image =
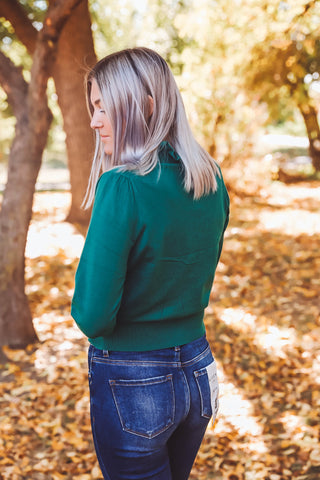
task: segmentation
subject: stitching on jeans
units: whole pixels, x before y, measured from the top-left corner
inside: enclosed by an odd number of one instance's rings
[[[210,346],[207,346],[205,350],[197,356],[192,359],[185,362],[182,362],[181,365],[183,367],[190,366],[195,363],[196,363],[204,358],[211,350],[210,351]]]
[[[206,356],[210,351],[210,346],[207,346],[205,350],[195,357],[185,362],[168,362],[152,360],[149,361],[145,360],[125,360],[123,359],[119,360],[107,358],[102,357],[92,356],[92,361],[99,363],[107,363],[111,365],[120,365],[141,366],[157,365],[161,366],[182,367],[190,366],[195,363],[196,363]]]
[[[152,433],[148,433],[138,432],[129,428],[125,426],[118,404],[114,390],[111,386],[116,385],[116,381],[109,379],[109,385],[110,385],[113,398],[117,411],[118,415],[123,431],[145,438],[152,439],[156,437],[165,431],[169,428],[174,424],[175,416],[175,397],[173,383],[173,374],[169,374],[165,376],[166,380],[159,382],[155,383],[163,383],[169,381],[170,385],[173,402],[171,416],[168,421],[166,425],[164,425],[161,429],[156,431]],[[124,385],[122,386],[132,386],[130,385]],[[156,378],[161,378],[160,376]]]
[[[139,379],[109,379],[109,384],[111,385],[127,387],[138,386],[144,386],[153,385],[157,384],[164,383],[167,381],[172,379],[173,375],[171,372],[170,374],[162,375],[155,377],[151,377]]]
[[[180,362],[168,362],[154,361],[140,360],[142,361],[134,360],[118,360],[107,358],[97,357],[93,357],[93,360],[98,363],[113,365],[120,365],[141,366],[149,366],[153,365],[178,367],[182,366]]]

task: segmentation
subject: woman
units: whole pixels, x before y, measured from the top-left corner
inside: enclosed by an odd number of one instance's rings
[[[132,48],[112,54],[99,61],[89,74],[87,80],[87,95],[92,127],[96,133],[96,149],[85,203],[88,208],[94,202],[91,221],[76,275],[72,314],[80,329],[89,339],[89,372],[91,421],[95,448],[104,478],[112,480],[128,479],[187,480],[210,417],[217,415],[218,389],[216,366],[206,339],[203,319],[223,241],[223,234],[228,221],[229,201],[219,168],[210,156],[198,145],[191,132],[177,85],[165,61],[155,52],[146,48]]]

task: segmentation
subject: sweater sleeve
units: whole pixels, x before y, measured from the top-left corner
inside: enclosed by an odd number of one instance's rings
[[[75,289],[72,304],[71,313],[81,331],[89,338],[95,338],[102,335],[109,335],[115,328],[117,313],[120,306],[126,274],[128,256],[133,243],[135,215],[135,201],[130,179],[116,170],[111,170],[103,174],[98,181],[92,215],[84,247],[80,259],[75,279]]]
[[[225,217],[223,229],[222,230],[218,248],[217,263],[218,264],[221,255],[223,244],[225,231],[227,227],[229,222],[230,212],[230,201],[228,193],[225,185],[222,181],[223,199],[224,213]]]

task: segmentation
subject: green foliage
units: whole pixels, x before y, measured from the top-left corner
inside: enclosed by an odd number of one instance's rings
[[[141,40],[145,42],[151,42],[153,48],[161,53],[166,60],[176,76],[180,76],[183,72],[185,64],[182,54],[186,48],[191,48],[197,46],[191,34],[181,35],[180,29],[176,22],[176,18],[182,15],[190,13],[190,8],[191,4],[190,0],[156,0],[148,2],[147,14],[143,19],[150,28],[142,31]]]
[[[0,23],[0,47],[2,51],[10,56],[11,60],[17,64],[21,65],[28,71],[31,67],[31,59],[23,45],[19,41],[17,38],[13,27],[7,19],[3,19]],[[43,20],[47,9],[47,2],[43,0],[20,0],[19,2],[25,11],[28,17],[31,21],[33,25],[37,30],[41,29]]]
[[[92,23],[92,27],[95,43],[95,47],[98,58],[105,56],[113,51],[128,47],[137,44],[140,25],[138,12],[133,3],[128,0],[121,0],[119,1],[111,0],[106,4],[104,1],[90,0],[90,8]]]
[[[23,7],[31,21],[35,24],[33,25],[39,28],[36,29],[40,29],[42,25],[48,5],[46,0],[19,0],[19,2]]]
[[[30,70],[31,66],[31,59],[25,47],[20,43],[15,34],[14,30],[9,21],[5,20],[0,23],[0,49],[17,65],[21,65],[24,69],[26,71]]]

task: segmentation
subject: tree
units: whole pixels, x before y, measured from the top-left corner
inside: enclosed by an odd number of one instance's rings
[[[85,100],[83,79],[85,70],[93,65],[96,61],[92,36],[90,15],[88,9],[88,0],[81,0],[66,22],[58,41],[56,60],[51,66],[50,76],[54,79],[59,104],[63,117],[64,129],[66,133],[66,143],[72,198],[71,205],[67,220],[71,222],[85,225],[89,222],[90,211],[81,209],[81,205],[86,189],[90,171],[93,148],[93,137],[91,133]],[[25,46],[30,55],[33,55],[36,47],[38,32],[29,17],[35,15],[32,9],[26,10],[27,6],[23,6],[16,0],[0,0],[0,15],[8,19],[13,27],[16,35]],[[54,0],[49,0],[49,5],[54,6]]]
[[[316,171],[320,171],[320,130],[318,120],[318,109],[316,100],[312,95],[312,89],[313,81],[318,80],[320,72],[320,42],[317,29],[315,29],[314,18],[319,16],[320,8],[319,3],[312,1],[304,5],[302,10],[290,20],[289,26],[277,32],[270,32],[262,42],[255,45],[251,50],[250,61],[246,66],[246,71],[244,76],[246,84],[256,97],[268,104],[270,113],[273,118],[281,116],[278,107],[281,103],[299,109],[304,121],[309,141],[309,150],[313,166]]]
[[[184,0],[188,8],[180,11],[173,21],[185,45],[179,60],[183,65],[183,73],[179,81],[180,86],[186,93],[188,111],[193,112],[191,119],[200,138],[212,155],[220,160],[242,158],[247,155],[259,128],[268,120],[274,121],[284,117],[278,106],[286,106],[286,113],[299,109],[304,118],[310,142],[310,152],[316,169],[319,162],[317,149],[320,145],[317,122],[317,103],[311,94],[313,82],[319,80],[319,46],[318,31],[320,3],[316,0],[288,0],[281,2],[277,0],[227,0],[220,2],[213,0]],[[268,119],[266,105],[270,114]]]
[[[21,68],[14,65],[10,59],[0,52],[0,82],[6,93],[16,117],[15,135],[10,152],[8,168],[8,178],[0,213],[0,334],[1,344],[17,345],[22,346],[34,341],[36,337],[24,287],[25,248],[28,228],[32,213],[33,195],[43,153],[47,140],[48,131],[52,120],[52,115],[48,107],[46,93],[47,83],[56,54],[59,36],[65,23],[81,0],[56,0],[49,7],[44,20],[43,26],[38,35],[34,49],[31,75],[29,83],[24,80]]]

